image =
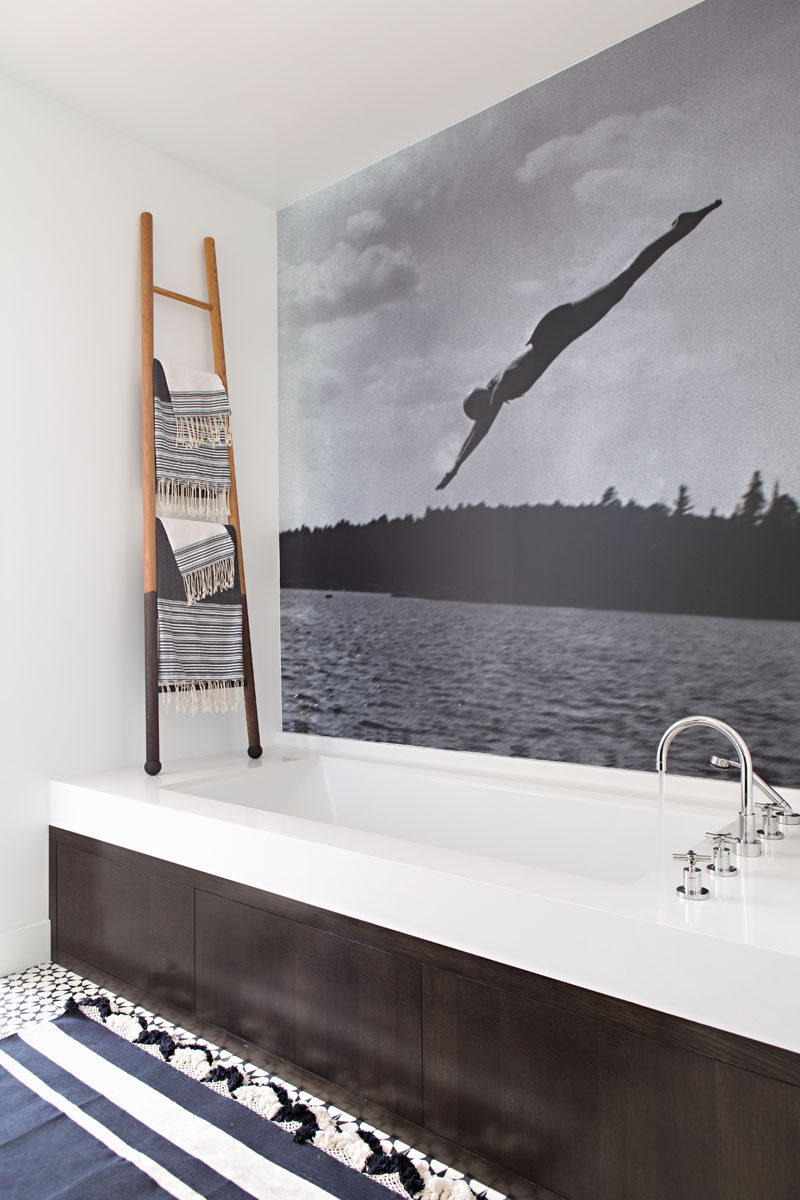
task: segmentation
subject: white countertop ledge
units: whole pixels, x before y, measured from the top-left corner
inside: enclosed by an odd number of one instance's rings
[[[701,847],[705,830],[732,827],[738,807],[738,784],[669,777],[663,820],[659,821],[656,774],[632,772],[284,735],[257,760],[231,754],[174,763],[152,779],[139,768],[106,771],[50,783],[50,822],[54,826],[553,978],[800,1053],[800,1031],[792,1001],[800,986],[800,826],[756,859],[733,859],[740,868],[736,879],[718,880],[704,870],[709,900],[689,903],[675,895],[683,864],[672,860],[671,852]],[[787,790],[786,798],[797,808],[800,796]]]

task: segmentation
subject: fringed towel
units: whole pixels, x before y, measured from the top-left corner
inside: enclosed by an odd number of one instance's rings
[[[180,390],[172,397],[164,366],[154,359],[155,456],[156,466],[156,495],[161,515],[169,517],[191,517],[224,523],[229,518],[230,468],[226,433],[229,410],[219,376],[182,369],[170,368],[171,378],[178,381],[202,375],[208,385],[205,390],[194,389],[185,409]],[[208,398],[208,418],[198,416],[202,396]],[[226,414],[222,415],[220,396],[224,397]],[[208,431],[209,441],[205,437],[204,430]]]
[[[234,546],[234,582],[231,588],[218,594],[212,601],[206,598],[192,604],[187,603],[184,583],[162,521],[157,520],[158,633],[158,681],[163,705],[168,708],[172,703],[181,712],[238,710],[242,705],[244,681],[242,641],[242,601],[235,561],[235,532],[231,526],[225,529]]]
[[[163,707],[168,708],[173,700],[177,711],[195,713],[200,709],[206,712],[236,711],[241,707],[243,686],[241,609],[206,603],[189,606],[184,602],[158,599],[159,685]]]
[[[192,449],[204,446],[228,446],[232,444],[230,425],[230,408],[228,398],[219,375],[164,362],[163,367],[176,421],[176,446]]]
[[[187,603],[191,605],[202,599],[234,586],[234,543],[225,526],[220,524],[171,518],[164,518],[162,522],[184,585]]]

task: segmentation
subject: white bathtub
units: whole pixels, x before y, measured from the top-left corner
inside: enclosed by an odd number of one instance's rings
[[[682,870],[670,853],[700,844],[706,829],[720,829],[736,818],[737,786],[670,778],[663,820],[659,823],[655,775],[399,749],[354,747],[321,740],[318,747],[276,746],[255,762],[233,755],[177,764],[152,780],[139,770],[108,772],[52,783],[50,824],[466,951],[800,1052],[800,1033],[788,1000],[800,984],[800,829],[768,848],[763,859],[747,860],[735,881],[708,881],[713,897],[701,905],[679,900],[674,891]]]
[[[421,862],[421,846],[439,851],[423,855],[427,865],[461,866],[469,876],[480,874],[481,864],[468,861],[466,855],[494,861],[482,867],[491,876],[512,870],[516,886],[535,885],[536,877],[528,868],[627,885],[651,874],[658,864],[659,826],[655,798],[591,797],[562,789],[532,790],[531,783],[524,779],[476,779],[464,774],[373,763],[329,756],[292,758],[287,755],[277,766],[274,762],[237,773],[166,785],[166,790],[304,822],[297,830],[312,841],[329,841],[338,830],[337,844],[349,845],[349,833],[373,835],[369,844],[375,855],[404,856],[411,862]],[[673,806],[665,816],[664,834],[678,850],[703,838],[705,825],[720,815],[692,808],[680,810]]]

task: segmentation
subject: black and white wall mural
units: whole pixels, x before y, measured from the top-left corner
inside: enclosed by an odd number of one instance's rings
[[[708,0],[699,6],[279,213],[283,727],[299,732],[651,770],[659,735],[670,722],[693,711],[722,717],[743,732],[759,768],[779,783],[800,785],[800,343],[797,296],[800,277],[800,5],[794,0]]]

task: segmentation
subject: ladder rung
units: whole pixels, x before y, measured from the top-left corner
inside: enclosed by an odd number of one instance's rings
[[[153,292],[169,298],[175,299],[184,303],[211,311],[211,306],[209,303],[174,292],[162,288],[154,285]]]

